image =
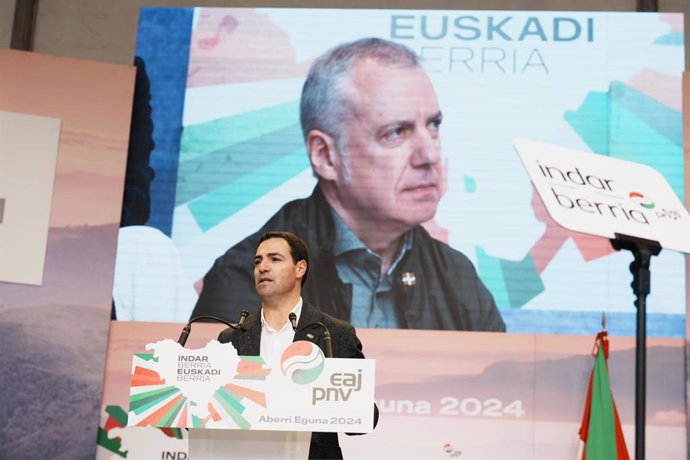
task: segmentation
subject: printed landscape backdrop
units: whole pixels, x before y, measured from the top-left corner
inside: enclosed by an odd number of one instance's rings
[[[339,435],[345,458],[438,459],[457,457],[477,460],[530,459],[550,460],[575,458],[579,439],[578,431],[585,403],[587,385],[593,362],[592,351],[594,338],[587,336],[482,333],[474,332],[382,330],[368,329],[358,331],[367,357],[376,359],[376,398],[381,414],[377,430],[364,436]],[[133,354],[145,352],[147,344],[166,338],[176,338],[182,329],[180,324],[117,321],[112,324],[108,353],[98,456],[102,460],[119,460],[127,452],[127,460],[158,458],[165,452],[187,452],[186,431],[126,427]],[[648,373],[646,445],[648,458],[686,459],[684,352],[682,341],[675,339],[653,339],[648,342]],[[634,338],[612,338],[609,363],[612,385],[630,453],[634,450],[634,379],[635,359]],[[176,407],[170,403],[178,392],[165,397],[162,390],[174,388],[175,382],[159,384],[160,396],[152,395],[150,404],[157,409],[156,417],[174,415]],[[201,348],[222,329],[221,325],[196,323],[187,348]]]
[[[38,276],[11,280],[0,278],[0,385],[0,458],[17,459],[94,459],[112,299],[111,295],[132,102],[134,71],[131,67],[55,57],[34,53],[0,50],[0,111],[12,115],[2,120],[14,122],[0,125],[0,136],[5,140],[22,132],[26,137],[20,147],[0,150],[0,198],[5,198],[3,218],[0,224],[0,261],[4,273],[17,274],[27,258],[31,260]],[[36,149],[42,141],[55,140],[52,149]],[[25,167],[27,157],[34,162],[34,169]],[[45,130],[46,123],[58,130]],[[37,128],[27,133],[26,126]]]

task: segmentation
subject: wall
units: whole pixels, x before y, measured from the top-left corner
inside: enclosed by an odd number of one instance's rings
[[[14,0],[0,0],[0,48],[9,48],[11,41],[12,26],[14,15],[15,4]]]
[[[191,2],[164,0],[132,0],[113,2],[105,2],[98,0],[52,0],[48,2],[39,2],[34,39],[34,50],[45,53],[124,64],[132,63],[139,9],[143,6],[256,6],[256,2],[244,0],[226,1],[201,1]],[[637,0],[468,0],[463,1],[441,0],[430,0],[422,2],[417,0],[351,0],[347,2],[340,0],[274,0],[263,5],[277,7],[382,8],[471,9],[605,11],[635,11]],[[663,12],[686,12],[685,28],[690,30],[690,3],[686,0],[659,0],[659,10]],[[14,3],[7,0],[0,0],[0,13],[4,12],[7,3]],[[0,22],[0,46],[3,46],[4,28]],[[690,46],[686,46],[686,67],[690,54]]]

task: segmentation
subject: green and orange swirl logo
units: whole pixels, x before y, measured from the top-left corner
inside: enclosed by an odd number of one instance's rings
[[[319,347],[308,341],[296,341],[286,348],[281,357],[281,366],[282,372],[296,384],[308,384],[314,381],[320,376],[323,371],[325,363],[323,353]]]
[[[633,191],[629,193],[629,197],[636,203],[643,208],[651,210],[655,208],[655,203],[651,199],[647,198],[640,192]]]

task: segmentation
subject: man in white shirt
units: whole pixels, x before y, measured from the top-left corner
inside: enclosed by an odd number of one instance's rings
[[[288,232],[268,232],[261,236],[254,258],[254,278],[256,291],[261,301],[261,310],[250,315],[238,329],[229,328],[220,333],[219,340],[224,343],[231,342],[237,350],[239,355],[250,356],[258,355],[269,361],[282,352],[293,341],[304,340],[314,342],[328,356],[325,335],[326,330],[330,332],[333,356],[337,358],[363,358],[362,345],[356,335],[355,329],[348,323],[332,317],[313,307],[301,297],[301,290],[309,270],[309,256],[306,244],[297,236]],[[315,433],[311,437],[309,459],[342,459],[337,433]],[[292,326],[289,317],[292,312],[296,315],[296,331]],[[375,408],[375,425],[378,412]]]

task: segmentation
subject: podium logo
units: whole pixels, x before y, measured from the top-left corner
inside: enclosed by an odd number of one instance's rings
[[[460,450],[455,449],[450,443],[447,443],[443,445],[443,449],[448,456],[451,457],[458,457],[462,455],[462,451]]]
[[[647,198],[641,193],[633,191],[629,193],[629,197],[640,206],[646,209],[654,209],[655,203],[648,198]]]
[[[305,341],[297,341],[288,346],[283,353],[281,359],[281,367],[283,374],[290,378],[295,384],[309,384],[316,380],[323,372],[325,363],[323,354],[320,348],[311,342]]]
[[[347,402],[353,394],[360,391],[362,387],[362,370],[360,368],[357,373],[332,373],[329,380],[330,385],[326,387],[314,387],[312,390],[312,406],[322,401],[333,402]]]

